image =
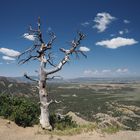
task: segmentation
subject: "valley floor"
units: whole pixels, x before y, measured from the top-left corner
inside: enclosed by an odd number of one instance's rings
[[[93,132],[87,133],[83,133],[78,135],[70,136],[59,136],[47,134],[38,134],[39,129],[38,126],[32,127],[23,128],[16,125],[15,123],[11,122],[8,121],[1,118],[0,119],[0,140],[139,140],[140,138],[140,131],[120,131],[114,134],[103,134],[95,131]]]

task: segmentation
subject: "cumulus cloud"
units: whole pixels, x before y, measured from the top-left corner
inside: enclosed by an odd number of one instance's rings
[[[120,30],[119,33],[121,35],[129,33],[129,30],[127,29],[123,29],[125,30]]]
[[[91,23],[87,22],[85,22],[80,24],[85,27],[86,27]]]
[[[98,32],[102,32],[106,30],[107,26],[114,20],[117,19],[109,14],[109,13],[104,12],[102,13],[98,13],[95,18],[94,21],[96,23],[93,27],[93,28],[97,28],[98,30]]]
[[[124,34],[124,31],[119,31],[119,34],[122,35]]]
[[[130,21],[125,19],[125,20],[122,21],[126,24],[130,23]]]
[[[13,61],[16,60],[15,58],[7,56],[2,56],[2,59],[5,60]]]
[[[115,49],[123,46],[133,45],[139,42],[135,40],[136,39],[130,38],[116,37],[118,38],[113,38],[110,40],[104,40],[96,43],[96,45],[105,46],[107,48]]]
[[[100,72],[97,70],[85,70],[84,73],[85,76],[91,76],[96,75]]]
[[[115,69],[110,69],[96,70],[89,69],[84,71],[84,76],[88,76],[87,77],[89,76],[98,77],[111,77],[123,75],[125,76],[126,75],[131,74],[128,68],[119,68]]]
[[[114,34],[110,34],[111,37],[114,37],[116,35]]]
[[[36,35],[31,34],[27,33],[24,33],[23,37],[26,39],[30,40],[31,41],[35,41],[36,39]]]
[[[20,52],[16,51],[12,49],[4,48],[0,48],[0,53],[1,53],[10,57],[16,57],[20,55]]]
[[[82,46],[78,49],[83,52],[87,52],[91,50],[89,48],[85,46]]]
[[[112,71],[109,69],[106,69],[102,70],[102,73],[110,73]]]
[[[127,68],[121,69],[123,68],[119,68],[115,71],[118,73],[127,73],[129,70]]]
[[[92,70],[88,69],[90,70],[85,70],[84,73],[85,76],[93,76],[97,77],[108,76],[112,74],[113,73],[112,70],[108,69],[98,70]]]

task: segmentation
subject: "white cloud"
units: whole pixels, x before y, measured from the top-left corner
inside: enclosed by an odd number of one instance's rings
[[[27,33],[24,33],[23,37],[26,39],[30,40],[31,41],[35,41],[36,39],[36,35],[31,34]]]
[[[124,29],[124,30],[119,31],[120,36],[121,35],[129,33],[129,30],[128,29]]]
[[[11,63],[8,62],[5,64],[9,65]]]
[[[2,54],[6,55],[10,57],[16,57],[20,55],[20,52],[16,51],[12,49],[4,48],[0,48],[0,53],[4,53]]]
[[[116,72],[121,72],[123,70],[119,68],[119,69],[116,70]]]
[[[83,52],[87,52],[91,50],[89,48],[85,46],[82,46],[78,49]]]
[[[85,70],[84,73],[84,75],[88,76],[97,75],[98,74],[98,70]]]
[[[127,24],[131,22],[130,21],[125,19],[125,20],[122,21]]]
[[[115,71],[118,73],[127,73],[129,70],[126,68],[123,69],[119,68]]]
[[[124,31],[119,31],[119,34],[122,35],[124,34]]]
[[[131,74],[129,70],[130,69],[124,68],[118,68],[116,69],[110,69],[96,70],[89,69],[84,71],[84,76],[90,77],[88,76],[92,77],[90,76],[97,77],[112,77],[116,76],[114,77],[122,75],[127,76],[125,75]]]
[[[110,34],[111,37],[115,36],[115,34]]]
[[[94,20],[95,24],[96,23],[93,27],[93,28],[97,28],[98,30],[98,32],[102,32],[106,30],[107,26],[115,19],[117,19],[109,14],[109,13],[104,12],[102,13],[98,13]]]
[[[110,40],[104,40],[96,43],[96,45],[105,46],[107,48],[115,49],[120,47],[129,45],[133,45],[139,42],[132,38],[128,38],[116,37],[118,38],[114,38]]]
[[[2,59],[12,61],[17,60],[15,58],[7,56],[2,56]]]
[[[86,27],[91,23],[87,22],[85,22],[80,24],[85,27]]]
[[[112,71],[108,69],[104,69],[103,71],[102,69],[102,73],[110,73]]]

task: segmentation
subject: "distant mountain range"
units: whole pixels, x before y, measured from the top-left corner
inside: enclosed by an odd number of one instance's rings
[[[37,97],[38,95],[38,89],[36,87],[36,83],[34,83],[24,77],[6,77],[0,76],[0,94],[9,94],[19,96],[24,96],[28,97],[32,96]],[[140,77],[128,77],[108,78],[102,78],[84,77],[79,77],[81,78],[69,79],[54,79],[47,82],[50,84],[65,84],[63,83],[72,84],[87,84],[108,83],[120,83],[124,84],[125,83],[139,83],[140,81]],[[32,78],[37,79],[37,77],[36,76],[32,76]]]
[[[131,83],[140,82],[140,77],[102,77],[104,78],[98,77],[80,77],[78,78],[72,79],[68,79],[69,82],[80,83]]]
[[[104,78],[98,77],[77,77],[79,78],[65,79],[61,78],[57,78],[50,80],[47,81],[50,83],[129,83],[140,82],[140,77],[102,77]],[[0,80],[3,79],[7,80],[11,82],[22,83],[32,83],[32,81],[29,81],[31,80],[25,78],[24,76],[22,77],[6,77],[0,76]],[[36,79],[38,79],[37,76],[31,76],[31,78]]]

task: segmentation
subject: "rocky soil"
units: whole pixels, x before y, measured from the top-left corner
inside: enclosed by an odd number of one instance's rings
[[[130,106],[125,105],[121,104],[119,104],[116,102],[106,102],[107,110],[109,110],[105,113],[98,113],[95,115],[93,115],[93,117],[98,123],[99,128],[106,128],[111,126],[115,126],[121,129],[134,130],[140,130],[140,107],[130,105]]]
[[[108,134],[100,133],[96,131],[91,132],[87,133],[82,133],[78,135],[70,136],[61,136],[46,134],[38,134],[39,128],[38,126],[30,127],[23,128],[18,126],[14,123],[0,118],[0,140],[139,140],[140,138],[140,131],[120,131],[116,133],[112,134]]]

